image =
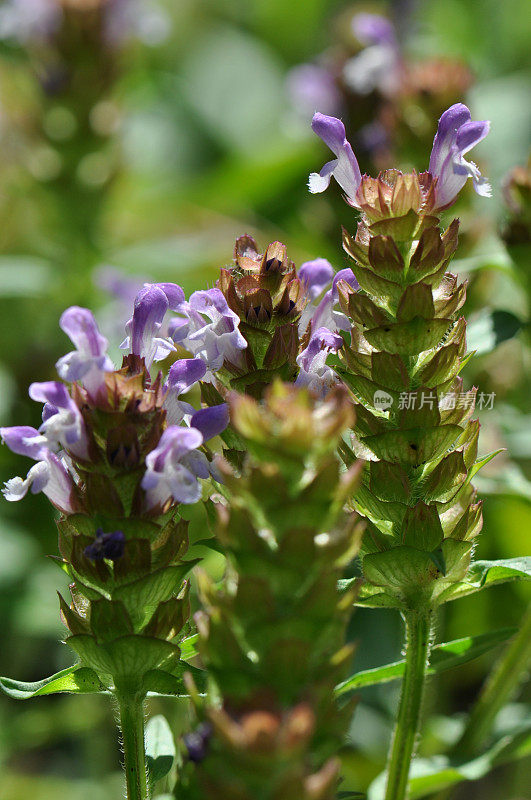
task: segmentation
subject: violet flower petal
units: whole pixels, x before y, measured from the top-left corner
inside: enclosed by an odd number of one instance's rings
[[[201,432],[204,442],[218,435],[225,430],[229,422],[229,412],[227,404],[223,403],[212,407],[200,409],[192,416],[190,425]]]
[[[334,270],[329,261],[323,258],[317,258],[311,261],[308,261],[302,264],[298,271],[298,275],[306,290],[306,293],[309,300],[314,300],[329,286],[334,276]]]

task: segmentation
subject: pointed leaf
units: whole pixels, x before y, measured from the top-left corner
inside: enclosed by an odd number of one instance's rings
[[[439,602],[447,602],[479,591],[490,586],[514,580],[524,579],[528,581],[531,577],[531,557],[523,557],[494,561],[476,561],[471,565],[465,580],[451,586],[440,595]]]
[[[428,675],[434,675],[451,668],[459,666],[488,652],[511,637],[519,629],[515,628],[504,628],[499,630],[483,634],[461,638],[442,644],[433,647],[427,672]],[[361,671],[337,686],[335,690],[336,695],[339,696],[354,690],[400,679],[403,675],[405,670],[405,659],[379,667]]]
[[[0,678],[0,687],[4,693],[14,699],[24,700],[39,696],[49,695],[59,693],[107,693],[107,689],[100,681],[95,671],[89,668],[75,664],[45,679],[35,682],[23,682],[8,678]]]

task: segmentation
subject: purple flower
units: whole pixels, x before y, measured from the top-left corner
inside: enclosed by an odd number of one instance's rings
[[[102,528],[98,528],[94,542],[86,547],[84,551],[84,555],[91,560],[99,560],[106,559],[114,561],[117,560],[123,556],[125,545],[125,536],[122,530],[118,530],[108,533],[104,533]]]
[[[307,297],[311,301],[315,299],[329,286],[333,279],[334,275],[334,270],[330,262],[323,258],[317,258],[313,260],[303,263],[298,271],[298,275],[305,288]]]
[[[212,726],[208,723],[202,723],[196,730],[187,734],[182,738],[187,751],[189,761],[196,763],[202,762],[206,757],[208,753],[210,744],[210,740],[212,736]]]
[[[217,405],[198,410],[193,415],[191,419],[190,425],[201,432],[204,441],[207,441],[223,432],[226,428],[229,422],[229,413],[227,403]]]
[[[341,105],[341,95],[335,83],[334,77],[330,71],[318,65],[309,63],[299,65],[290,70],[287,77],[287,87],[288,93],[294,105],[299,113],[310,116],[314,113],[316,108],[322,109],[326,113],[333,114],[338,113]]]
[[[487,136],[490,126],[488,121],[472,121],[469,109],[463,104],[458,103],[450,107],[440,118],[432,149],[429,165],[429,172],[437,181],[435,189],[436,195],[436,208],[443,209],[452,204],[469,177],[472,177],[475,190],[479,194],[487,197],[491,195],[491,187],[487,180],[483,178],[476,164],[464,160],[464,155]]]
[[[203,435],[196,429],[170,425],[163,433],[157,447],[146,458],[146,471],[142,481],[142,487],[145,491],[147,507],[164,506],[171,497],[177,502],[188,504],[197,502],[201,495],[201,488],[197,478],[198,467],[204,476],[204,466],[202,460],[200,466],[194,454],[203,442]],[[209,474],[207,466],[206,477]]]
[[[183,359],[177,361],[171,366],[164,389],[166,393],[164,404],[167,414],[167,420],[170,425],[177,425],[188,415],[195,414],[195,409],[188,403],[179,399],[181,395],[189,391],[191,387],[205,376],[207,369],[206,364],[199,358]]]
[[[330,352],[337,352],[343,344],[343,340],[341,336],[332,332],[325,327],[321,327],[313,334],[307,347],[296,359],[300,369],[295,385],[308,387],[310,391],[323,398],[331,387],[337,384],[337,378],[333,370],[326,365],[326,358]]]
[[[221,368],[225,360],[238,365],[241,360],[241,351],[247,347],[247,343],[239,330],[239,317],[229,307],[225,298],[218,288],[207,290],[197,291],[192,294],[189,301],[182,303],[178,311],[185,316],[172,321],[169,328],[172,338],[195,356],[202,359],[208,367],[205,379],[211,380],[213,372]]]
[[[62,13],[59,4],[45,0],[7,0],[0,9],[0,39],[16,39],[23,43],[35,39],[41,40],[49,37],[57,28],[60,23]]]
[[[355,15],[352,19],[352,28],[353,32],[359,41],[364,45],[386,44],[396,46],[397,42],[394,26],[390,20],[380,15],[363,12]]]
[[[95,397],[104,384],[105,372],[114,371],[114,365],[106,353],[107,341],[100,333],[92,312],[84,308],[74,306],[67,309],[62,315],[60,321],[60,327],[70,338],[77,349],[60,358],[56,365],[59,376],[69,382],[80,381],[89,393]]]
[[[4,444],[8,446],[11,451],[17,454],[27,456],[37,461],[43,459],[49,451],[49,447],[45,437],[40,434],[36,429],[27,426],[0,427],[0,435]]]
[[[332,175],[345,192],[351,205],[358,207],[356,196],[361,180],[361,174],[359,166],[350,144],[347,140],[344,125],[339,119],[316,112],[312,121],[312,129],[320,137],[336,156],[334,160],[327,162],[319,173],[311,173],[308,184],[310,192],[315,193],[323,192],[329,185]]]
[[[84,459],[88,457],[88,448],[85,427],[81,412],[70,396],[64,384],[54,381],[34,383],[29,386],[29,395],[33,400],[44,403],[43,414],[43,422],[39,429],[43,442],[51,451],[63,448],[68,450],[78,457]]]
[[[112,45],[120,45],[126,38],[134,37],[148,45],[155,45],[167,38],[171,24],[167,13],[157,3],[144,0],[106,0],[102,5],[105,13],[102,33],[106,41]],[[0,12],[0,39],[16,39],[22,43],[34,40],[38,42],[49,40],[56,32],[60,26],[63,18],[63,11],[60,0],[4,0]],[[86,12],[80,3],[80,13]]]
[[[365,95],[376,89],[385,94],[390,95],[399,89],[401,81],[401,58],[393,24],[387,19],[379,15],[365,13],[361,13],[354,16],[352,22],[352,30],[361,43],[367,47],[346,62],[343,71],[343,77],[348,86],[358,94]]]
[[[337,272],[334,277],[331,288],[325,293],[317,308],[308,307],[304,310],[305,315],[304,320],[306,329],[308,322],[310,322],[312,332],[316,332],[320,328],[324,327],[333,330],[350,330],[350,324],[348,319],[342,312],[337,310],[338,298],[338,292],[337,285],[340,280],[345,280],[356,292],[359,288],[359,284],[354,274],[350,268],[346,268]],[[308,308],[310,309],[310,314],[308,314]]]
[[[23,498],[30,489],[33,495],[41,491],[47,496],[54,506],[64,513],[74,513],[75,509],[72,500],[74,485],[72,478],[67,469],[63,460],[49,451],[44,454],[44,458],[34,465],[29,471],[26,478],[15,477],[5,482],[2,492],[7,501],[14,502]],[[6,435],[4,440],[9,444]]]
[[[165,314],[169,308],[177,312],[184,301],[184,292],[177,284],[164,283],[157,284],[146,284],[135,299],[133,315],[126,325],[127,338],[119,346],[124,349],[130,348],[132,353],[144,358],[147,370],[151,367],[153,361],[163,360],[169,352],[175,349],[171,342],[156,335],[160,330]]]

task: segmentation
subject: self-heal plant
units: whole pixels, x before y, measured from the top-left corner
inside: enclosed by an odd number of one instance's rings
[[[204,610],[196,614],[200,652],[215,689],[205,701],[198,698],[197,711],[202,723],[184,739],[190,761],[195,763],[185,796],[191,800],[276,800],[283,797],[301,800],[335,800],[341,765],[336,757],[352,714],[351,702],[337,706],[333,689],[349,667],[353,648],[344,645],[346,624],[350,615],[355,588],[341,589],[337,580],[358,549],[360,530],[358,514],[343,512],[344,501],[359,478],[361,464],[355,464],[342,478],[335,450],[342,430],[352,422],[352,406],[344,388],[338,386],[321,401],[312,398],[308,390],[276,382],[267,391],[263,401],[234,393],[230,395],[231,420],[247,451],[241,474],[220,459],[226,505],[220,505],[215,533],[229,561],[225,584],[219,589],[204,575],[200,583]]]
[[[359,601],[368,606],[398,607],[406,621],[406,665],[399,711],[388,763],[386,800],[402,800],[406,797],[409,768],[417,735],[424,680],[431,646],[433,610],[456,595],[470,567],[474,541],[482,526],[481,505],[471,484],[474,474],[490,457],[477,459],[479,423],[472,419],[476,389],[465,392],[459,373],[467,361],[465,320],[457,315],[465,299],[466,285],[446,270],[457,245],[458,219],[441,231],[440,212],[452,204],[470,176],[478,193],[488,195],[491,191],[476,166],[463,156],[488,133],[488,122],[472,122],[469,110],[462,103],[449,108],[440,119],[427,173],[409,175],[391,169],[375,178],[362,176],[340,120],[316,113],[312,128],[338,157],[309,178],[310,192],[324,191],[333,176],[345,192],[347,202],[362,213],[355,236],[343,231],[344,249],[354,261],[359,292],[341,280],[337,285],[341,307],[351,326],[339,355],[327,361],[353,393],[357,414],[350,441],[341,442],[340,452],[348,465],[358,456],[368,461],[363,481],[353,498],[354,506],[368,521],[360,554],[364,581]]]
[[[174,284],[148,284],[137,295],[133,314],[127,325],[126,354],[121,369],[115,369],[106,352],[107,344],[89,310],[77,307],[68,308],[61,317],[61,326],[76,348],[56,363],[62,380],[31,384],[30,397],[44,404],[42,424],[38,430],[24,425],[0,429],[3,440],[13,451],[37,461],[25,477],[8,480],[3,492],[7,500],[18,501],[28,492],[44,492],[59,512],[59,565],[71,579],[71,600],[60,597],[61,615],[71,634],[65,640],[79,658],[79,664],[47,682],[67,691],[110,691],[118,702],[123,741],[128,800],[140,800],[149,796],[144,747],[142,703],[148,691],[182,694],[182,673],[194,669],[180,660],[179,644],[187,633],[189,614],[187,574],[196,561],[185,561],[188,544],[187,524],[179,515],[179,505],[194,503],[202,496],[202,482],[211,476],[211,464],[202,445],[227,427],[228,413],[225,405],[198,410],[178,398],[207,372],[205,363],[192,359],[175,361],[164,384],[161,372],[153,379],[148,368],[174,349],[172,342],[158,335],[166,312],[184,303],[184,292]]]

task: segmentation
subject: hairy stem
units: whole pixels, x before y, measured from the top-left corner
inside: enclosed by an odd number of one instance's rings
[[[531,664],[531,608],[524,616],[520,629],[506,649],[490,674],[472,711],[465,729],[460,739],[453,749],[461,755],[473,755],[488,736],[498,713],[516,692],[520,684],[524,679]]]
[[[126,800],[149,800],[148,781],[145,753],[143,698],[137,695],[131,695],[117,694],[124,753],[124,768],[126,776]]]
[[[431,636],[431,612],[409,611],[404,613],[406,628],[406,664],[396,724],[390,750],[387,772],[387,783],[385,800],[406,800],[407,788],[410,765],[414,752],[420,717],[426,670],[429,655]]]

